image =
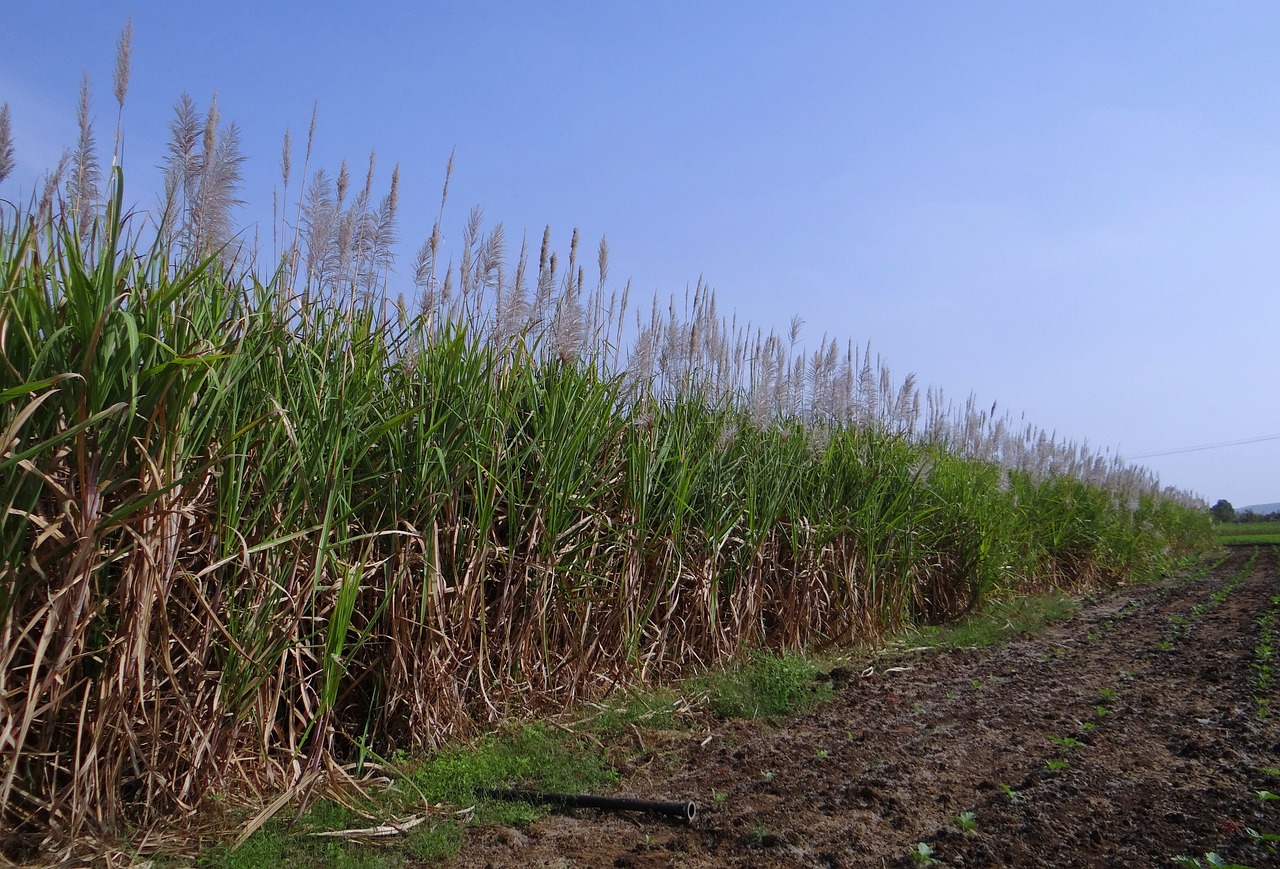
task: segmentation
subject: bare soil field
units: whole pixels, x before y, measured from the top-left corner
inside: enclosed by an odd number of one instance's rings
[[[521,830],[491,826],[477,831],[454,864],[459,867],[833,867],[937,865],[994,866],[1172,866],[1181,854],[1207,865],[1212,851],[1228,864],[1280,867],[1280,856],[1262,836],[1280,832],[1280,760],[1276,681],[1272,678],[1271,617],[1280,607],[1276,548],[1238,547],[1217,567],[1087,598],[1078,616],[1039,635],[984,649],[896,651],[832,673],[836,699],[806,714],[771,722],[727,721],[700,732],[636,733],[644,751],[624,766],[614,794],[696,801],[699,814],[690,824],[642,814],[606,814],[584,809],[550,815]]]

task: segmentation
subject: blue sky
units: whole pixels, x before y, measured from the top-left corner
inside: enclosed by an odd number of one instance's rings
[[[110,89],[116,38],[128,14],[134,26],[133,76],[125,109],[127,197],[145,206],[154,202],[171,106],[184,89],[204,108],[216,89],[223,118],[240,124],[247,156],[243,222],[268,214],[286,125],[299,150],[315,101],[320,115],[312,170],[350,159],[356,176],[376,149],[382,190],[395,163],[401,166],[401,273],[432,226],[448,155],[457,150],[444,229],[458,235],[471,205],[535,242],[549,223],[561,249],[576,226],[591,244],[608,234],[613,282],[631,278],[636,295],[680,293],[701,276],[717,290],[720,306],[768,328],[800,315],[814,344],[826,333],[871,343],[899,377],[911,372],[961,402],[971,391],[1045,428],[1129,455],[1280,434],[1280,87],[1280,5],[1272,2],[844,2],[816,3],[410,2],[396,3],[179,3],[64,0],[57,4],[14,4],[6,12],[7,41],[0,57],[0,102],[9,102],[19,168],[0,188],[0,198],[24,198],[75,137],[75,106],[81,74],[93,77],[98,142],[108,150],[116,116]],[[1280,500],[1279,440],[1143,459],[1168,484],[1241,505]]]

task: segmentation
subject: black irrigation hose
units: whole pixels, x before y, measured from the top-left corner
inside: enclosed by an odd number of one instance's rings
[[[680,802],[658,801],[630,798],[552,793],[510,789],[481,789],[476,794],[491,799],[528,802],[535,804],[548,804],[568,808],[591,808],[614,811],[649,811],[691,822],[697,813],[694,802]]]

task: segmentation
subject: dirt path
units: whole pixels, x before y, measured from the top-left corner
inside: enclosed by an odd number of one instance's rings
[[[1256,791],[1280,789],[1280,775],[1261,770],[1280,766],[1280,695],[1275,680],[1259,689],[1263,618],[1280,592],[1276,549],[1238,549],[1207,575],[1179,577],[1157,586],[1125,589],[1085,605],[1078,617],[1045,634],[988,650],[909,653],[878,662],[874,675],[852,675],[833,701],[812,712],[774,725],[729,721],[708,734],[668,733],[626,776],[616,792],[645,797],[696,800],[700,815],[689,825],[638,815],[605,815],[584,811],[547,817],[525,830],[488,829],[475,836],[457,864],[461,867],[718,867],[733,866],[840,867],[917,865],[910,852],[924,842],[942,866],[1171,866],[1175,854],[1203,858],[1209,850],[1249,867],[1280,866],[1280,857],[1246,832],[1280,833],[1280,801],[1264,801]],[[972,811],[976,829],[961,833],[956,817]],[[1259,714],[1258,695],[1278,707],[1272,715]]]

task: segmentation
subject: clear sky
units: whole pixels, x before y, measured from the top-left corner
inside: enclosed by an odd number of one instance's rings
[[[0,62],[0,102],[9,102],[18,168],[0,189],[0,198],[25,198],[75,137],[75,105],[82,72],[93,77],[97,138],[109,158],[116,109],[111,94],[116,38],[128,14],[134,25],[133,76],[125,108],[127,199],[154,203],[171,106],[185,89],[203,109],[216,89],[223,119],[239,123],[247,156],[244,223],[269,212],[286,125],[299,152],[314,102],[320,104],[314,168],[335,170],[345,155],[360,178],[370,149],[378,153],[381,190],[400,163],[403,289],[413,252],[430,231],[449,154],[457,153],[444,229],[458,235],[472,205],[536,243],[547,223],[561,249],[577,226],[591,245],[608,234],[612,281],[632,279],[635,295],[681,293],[702,275],[717,291],[721,308],[783,332],[794,313],[815,345],[824,333],[871,343],[899,378],[910,371],[962,402],[971,391],[1049,430],[1131,455],[1280,434],[1280,4],[1273,2],[980,2],[554,2],[181,2],[62,0],[7,4]],[[1280,438],[1249,444],[1142,459],[1164,482],[1239,506],[1280,500]]]

